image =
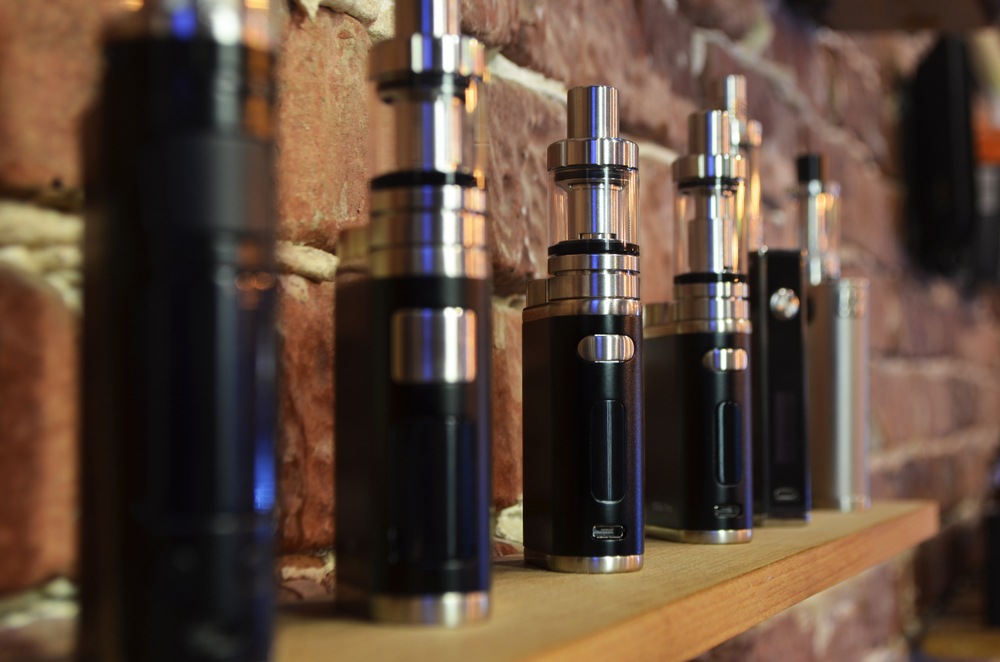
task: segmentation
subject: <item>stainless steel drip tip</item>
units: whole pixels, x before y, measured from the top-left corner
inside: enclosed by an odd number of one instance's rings
[[[364,231],[344,233],[337,251],[344,261],[337,280],[337,477],[338,601],[362,607],[374,620],[454,625],[483,620],[489,615],[491,474],[490,419],[491,274],[485,212],[482,87],[485,70],[483,46],[473,38],[460,35],[457,0],[400,0],[396,6],[396,37],[372,48],[369,76],[373,87],[372,130],[375,142],[370,224]]]
[[[641,308],[639,303],[638,146],[618,136],[617,91],[609,86],[577,87],[568,92],[568,138],[549,145],[549,277],[529,282],[523,320],[523,358],[525,559],[529,563],[562,572],[599,573],[629,572],[642,568],[642,453]]]
[[[644,332],[646,387],[646,533],[682,542],[715,543],[747,542],[751,539],[752,513],[750,466],[750,325],[746,277],[739,272],[740,237],[736,229],[736,196],[745,173],[744,161],[732,148],[732,118],[727,111],[711,110],[693,114],[689,120],[689,154],[675,161],[677,274],[674,279],[674,302],[647,307],[648,322]]]
[[[837,185],[827,180],[826,158],[810,153],[798,159],[799,183],[797,196],[803,246],[806,250],[809,282],[808,361],[809,389],[809,430],[813,500],[816,506],[844,510],[864,510],[870,506],[869,479],[870,412],[869,385],[869,281],[863,278],[840,278],[837,217]]]

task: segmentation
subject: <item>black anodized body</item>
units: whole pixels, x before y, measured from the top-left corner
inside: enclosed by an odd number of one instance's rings
[[[491,482],[489,383],[487,379],[492,342],[489,280],[416,276],[403,278],[365,279],[339,287],[336,349],[339,365],[337,373],[337,497],[338,585],[353,593],[402,596],[489,591],[491,572],[490,522]],[[398,384],[390,376],[390,318],[398,309],[462,307],[476,311],[476,380],[470,383]]]
[[[753,328],[751,362],[753,381],[753,452],[754,512],[759,521],[777,520],[806,521],[811,507],[810,474],[808,447],[808,405],[806,367],[806,347],[805,272],[803,251],[766,249],[749,255],[750,303]],[[792,290],[800,300],[799,310],[788,319],[772,310],[770,299],[781,289]]]
[[[750,335],[737,333],[688,333],[645,338],[646,422],[646,525],[654,527],[682,531],[749,530],[752,524],[751,459],[751,397],[750,370],[715,372],[703,363],[704,355],[717,347],[750,350]]]
[[[88,119],[86,179],[88,204],[84,322],[80,659],[95,662],[158,662],[199,661],[262,662],[269,657],[273,592],[272,548],[274,359],[272,329],[272,146],[268,136],[249,132],[244,107],[252,95],[269,105],[270,58],[267,54],[201,40],[182,41],[146,39],[108,45],[107,74],[99,110]]]
[[[543,554],[571,557],[635,556],[643,554],[643,468],[642,357],[641,318],[637,316],[589,315],[548,316],[523,323],[523,367],[524,547]],[[634,340],[635,354],[629,362],[597,363],[582,359],[577,346],[584,337],[597,334],[627,335]]]

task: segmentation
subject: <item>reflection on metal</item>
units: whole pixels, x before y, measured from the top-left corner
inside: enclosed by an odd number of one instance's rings
[[[778,320],[785,321],[792,319],[798,314],[800,307],[800,301],[794,290],[787,288],[780,288],[771,295],[769,303],[771,312]]]
[[[484,591],[467,593],[457,592],[446,592],[441,594],[401,595],[378,594],[371,596],[370,611],[373,619],[380,622],[438,625],[453,627],[487,620],[490,610],[489,593]]]
[[[705,367],[715,372],[734,372],[746,370],[749,364],[748,354],[744,349],[738,348],[715,348],[705,353],[701,361]]]
[[[643,568],[643,555],[589,557],[562,556],[546,554],[526,548],[524,554],[526,563],[557,572],[585,574],[611,574],[635,572]]]
[[[652,526],[645,526],[646,535],[676,542],[703,544],[733,544],[750,542],[752,538],[752,529],[716,530],[683,530]]]
[[[601,363],[617,363],[629,361],[634,357],[635,348],[633,340],[627,335],[604,334],[588,335],[580,341],[577,348],[579,357],[587,361]]]
[[[476,377],[476,315],[473,310],[455,307],[445,308],[416,308],[396,310],[391,317],[391,373],[393,381],[403,384],[452,383],[471,383]]]

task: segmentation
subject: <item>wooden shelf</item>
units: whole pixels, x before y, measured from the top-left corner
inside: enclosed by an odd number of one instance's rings
[[[685,545],[646,539],[645,569],[635,574],[608,576],[590,576],[553,573],[524,566],[521,556],[502,557],[495,565],[492,618],[488,623],[455,630],[414,626],[390,626],[333,617],[328,606],[285,611],[280,615],[275,658],[278,662],[359,661],[455,662],[480,661],[579,662],[583,660],[654,660],[664,662],[688,660],[794,604],[930,538],[939,530],[938,505],[928,501],[877,502],[868,513],[851,514],[815,510],[812,525],[792,528],[756,528],[751,544],[726,546]]]

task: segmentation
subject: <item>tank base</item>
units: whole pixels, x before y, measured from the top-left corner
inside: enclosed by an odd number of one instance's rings
[[[614,574],[635,572],[643,568],[643,555],[608,556],[596,557],[582,557],[551,555],[525,548],[524,555],[526,563],[545,569],[558,572],[585,574]]]
[[[647,535],[670,541],[695,544],[735,544],[751,542],[752,537],[752,529],[729,530],[687,530],[675,529],[646,525],[645,530]]]
[[[389,623],[435,625],[453,627],[485,621],[489,616],[490,610],[489,593],[485,591],[478,592],[448,592],[440,594],[406,595],[374,594],[370,597],[369,604],[370,616],[376,621]]]

